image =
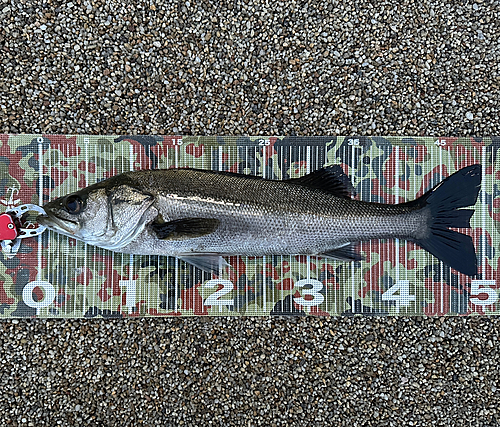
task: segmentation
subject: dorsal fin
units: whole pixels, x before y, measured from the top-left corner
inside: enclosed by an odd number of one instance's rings
[[[336,196],[349,199],[355,194],[355,190],[350,180],[339,165],[333,165],[320,169],[300,178],[291,179],[287,180],[288,182],[324,191]]]

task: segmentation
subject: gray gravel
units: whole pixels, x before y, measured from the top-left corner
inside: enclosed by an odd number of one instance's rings
[[[170,2],[166,5],[133,1],[0,1],[0,132],[20,132],[128,134],[282,134],[499,135],[500,3],[493,0],[412,2],[407,1],[283,2]],[[317,425],[376,426],[500,426],[498,344],[500,321],[496,318],[444,318],[436,319],[346,318],[215,318],[209,319],[85,320],[62,321],[12,320],[0,323],[0,425],[16,426],[95,425],[151,426],[206,425],[262,426]]]
[[[500,20],[499,1],[441,2],[385,1],[372,3],[365,1],[335,3],[325,2],[269,2],[259,4],[236,1],[221,5],[206,1],[169,2],[165,5],[132,1],[91,1],[56,2],[0,0],[1,90],[1,118],[3,132],[101,133],[286,134],[318,134],[483,135],[498,134],[498,96],[500,84],[498,24]]]

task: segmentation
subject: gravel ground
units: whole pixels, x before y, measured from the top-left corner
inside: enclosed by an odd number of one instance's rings
[[[420,135],[499,135],[500,49],[499,36],[500,2],[489,0],[450,2],[370,1],[230,3],[187,1],[162,4],[133,1],[0,1],[0,132],[25,132],[127,134],[286,134],[309,135],[333,134]],[[214,318],[206,319],[88,320],[61,321],[13,320],[0,322],[0,424],[9,426],[106,425],[225,425],[244,426],[335,425],[362,426],[413,425],[494,427],[500,425],[497,350],[500,323],[497,318],[396,319],[392,318]]]

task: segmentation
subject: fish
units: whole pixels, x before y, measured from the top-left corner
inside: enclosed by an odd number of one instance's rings
[[[406,203],[388,204],[363,201],[355,199],[353,185],[340,165],[330,165],[299,178],[274,180],[244,174],[187,168],[143,170],[122,173],[49,202],[44,207],[45,213],[36,220],[51,230],[101,248],[128,254],[174,256],[203,270],[218,274],[223,265],[227,265],[222,256],[310,255],[348,262],[363,260],[358,243],[375,239],[399,239],[413,242],[453,269],[468,276],[477,275],[477,259],[472,237],[451,228],[469,228],[474,209],[460,209],[476,204],[481,184],[481,165],[472,165],[459,170],[443,180],[420,197]]]

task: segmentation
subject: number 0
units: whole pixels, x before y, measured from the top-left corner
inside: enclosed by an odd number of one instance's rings
[[[56,295],[54,286],[50,282],[35,280],[37,281],[30,282],[24,286],[22,293],[23,300],[26,305],[33,308],[39,309],[47,307],[52,304],[54,300]],[[40,301],[34,301],[33,296],[33,292],[36,287],[42,288],[45,294],[44,298]]]

